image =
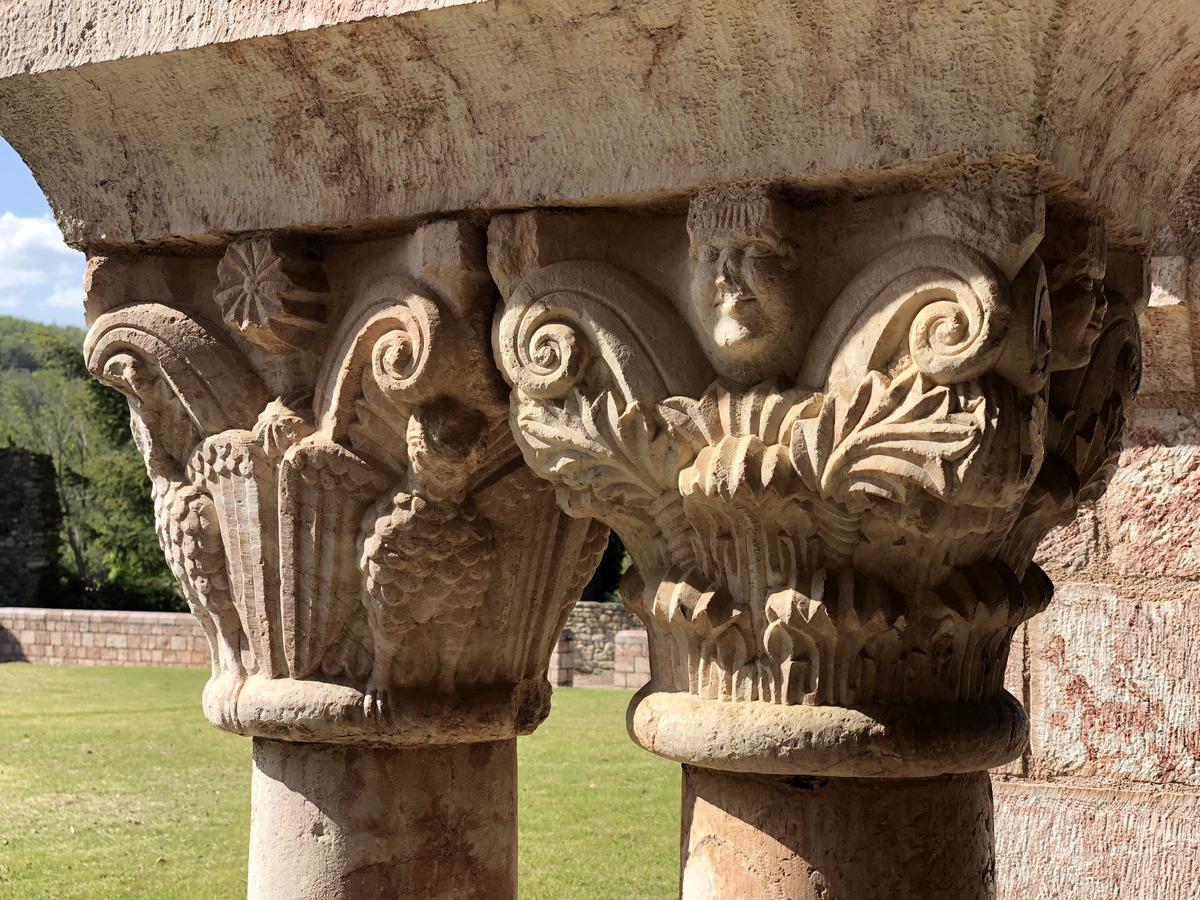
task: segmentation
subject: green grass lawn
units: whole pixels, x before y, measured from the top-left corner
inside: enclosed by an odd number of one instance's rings
[[[199,696],[207,673],[170,669],[49,667],[0,664],[0,896],[6,900],[97,900],[128,897],[228,900],[244,898],[249,817],[250,741],[212,729],[201,716]],[[624,711],[631,693],[611,690],[558,689],[550,718],[533,737],[519,739],[520,873],[522,900],[570,900],[576,898],[665,900],[676,896],[679,813],[679,767],[634,747],[624,732]]]

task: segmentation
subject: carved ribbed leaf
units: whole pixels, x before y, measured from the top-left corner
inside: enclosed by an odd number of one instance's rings
[[[977,445],[984,428],[982,398],[960,409],[951,390],[936,384],[913,368],[893,380],[872,371],[849,397],[837,392],[828,395],[816,416],[798,419],[793,426],[790,449],[791,461],[807,487],[824,498],[847,504],[855,493],[879,496],[900,503],[909,503],[914,490],[920,490],[940,499],[948,499],[961,481],[961,463]]]
[[[666,431],[658,428],[636,401],[622,409],[612,392],[604,391],[591,401],[574,391],[561,405],[526,401],[521,407],[517,423],[527,446],[534,452],[538,469],[574,490],[589,491],[600,501],[617,501],[627,504],[647,504],[661,495],[673,482],[678,466],[678,452]]]

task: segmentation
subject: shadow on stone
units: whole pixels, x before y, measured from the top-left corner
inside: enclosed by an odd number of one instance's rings
[[[18,635],[0,624],[0,663],[9,662],[30,662],[20,642]]]

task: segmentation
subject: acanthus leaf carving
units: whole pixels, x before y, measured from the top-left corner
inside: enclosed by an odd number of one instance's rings
[[[946,502],[962,484],[965,461],[978,446],[987,412],[983,397],[964,397],[934,382],[914,367],[891,380],[874,371],[848,395],[836,389],[826,396],[816,416],[798,418],[793,427],[790,457],[807,488],[822,497],[852,507],[854,493],[878,496],[902,505],[911,502],[917,489]]]
[[[639,505],[650,504],[671,486],[672,467],[668,458],[672,449],[665,431],[656,431],[653,421],[636,400],[621,410],[612,392],[606,391],[592,401],[575,393],[561,406],[524,409],[518,414],[518,424],[534,457],[545,462],[545,468],[572,490],[587,490],[599,502]]]
[[[1085,483],[1099,485],[1112,462],[1123,393],[1055,373],[1051,323],[1055,297],[1039,258],[1007,256],[1002,267],[969,245],[942,237],[922,237],[891,247],[838,288],[800,363],[788,341],[803,294],[801,241],[785,232],[793,218],[778,199],[757,188],[694,202],[689,217],[691,283],[675,301],[692,304],[689,328],[664,295],[635,278],[611,275],[611,263],[558,262],[517,275],[505,269],[506,298],[492,340],[510,387],[511,421],[527,463],[555,486],[564,510],[598,518],[620,532],[638,571],[626,577],[625,603],[643,618],[651,635],[652,679],[635,704],[682,694],[693,700],[654,700],[646,722],[648,747],[664,739],[656,717],[678,708],[678,723],[713,701],[804,707],[874,708],[879,704],[976,704],[973,722],[995,724],[995,753],[1011,753],[1017,709],[1003,690],[1003,672],[1013,631],[1048,603],[1052,586],[1030,558],[1044,528],[1025,523],[1035,507],[1058,519],[1071,513]],[[1119,381],[1134,364],[1135,337],[1089,342],[1084,356]],[[1080,479],[1069,491],[1056,490],[1053,473],[1063,465]],[[706,385],[672,391],[672,380],[703,370]],[[538,250],[500,250],[498,260],[541,259]],[[691,330],[721,378],[698,365]],[[513,226],[496,231],[504,238],[527,239],[536,231]],[[663,345],[677,351],[674,363],[663,362]],[[1062,409],[1079,406],[1080,425]],[[716,764],[707,742],[703,764]],[[1077,355],[1067,334],[1065,357]]]

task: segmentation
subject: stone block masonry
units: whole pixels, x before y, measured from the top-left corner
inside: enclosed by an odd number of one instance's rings
[[[1143,388],[1127,420],[1124,456],[1105,497],[1070,526],[1049,534],[1037,558],[1058,585],[1053,604],[1014,641],[1007,686],[1024,701],[1032,720],[1031,744],[1024,757],[994,775],[999,900],[1090,900],[1102,897],[1190,900],[1200,896],[1200,728],[1194,711],[1200,707],[1200,678],[1196,648],[1200,640],[1200,544],[1196,525],[1200,476],[1200,262],[1180,257],[1153,260],[1151,302],[1143,314],[1143,330],[1152,336],[1145,346]]]
[[[548,679],[551,685],[557,687],[571,687],[574,683],[574,641],[572,631],[568,628],[563,630],[551,654],[548,669]]]
[[[643,627],[637,616],[620,604],[609,602],[595,602],[581,601],[575,605],[569,617],[567,627],[573,634],[575,670],[580,675],[594,675],[614,671],[615,639],[619,632],[639,629]]]
[[[1144,898],[1150,900],[1196,897],[1200,879],[1200,797],[1190,794],[1104,788],[1084,788],[1058,783],[1004,783],[994,785],[1001,897],[1016,900],[1097,900],[1101,898]]]
[[[647,631],[643,630],[629,630],[618,633],[615,637],[616,654],[615,658],[614,687],[640,690],[650,679],[650,663]]]
[[[24,605],[36,603],[43,592],[43,581],[53,574],[59,546],[59,533],[62,521],[53,464],[49,456],[18,449],[2,449],[0,453],[0,533],[0,605]]]
[[[212,662],[209,647],[199,623],[191,614],[112,611],[0,608],[0,662],[22,661],[40,664],[103,666],[155,666],[189,668],[208,668]]]
[[[1051,603],[1052,582],[1034,559],[1040,541],[1108,488],[1140,373],[1145,251],[1179,218],[1174,207],[1200,157],[1200,5],[1194,0],[853,4],[637,2],[366,0],[360,3],[208,2],[0,3],[0,131],[31,165],[71,245],[87,252],[85,364],[93,376],[127,396],[168,562],[214,651],[202,709],[213,726],[254,740],[248,899],[516,900],[517,894],[516,743],[550,711],[549,656],[613,531],[636,564],[621,593],[648,631],[648,654],[631,652],[624,680],[653,670],[625,718],[632,740],[681,767],[680,898],[996,900],[997,867],[990,770],[1023,756],[1029,721],[1003,684],[1013,633]],[[1114,570],[1193,578],[1187,515],[1159,501],[1153,478],[1175,472],[1150,438],[1130,434],[1153,473],[1114,503],[1142,526],[1105,525]],[[1036,750],[1015,768],[1033,796],[1071,787],[1079,815],[1040,819],[1049,849],[1026,884],[1084,888],[1077,842],[1086,775],[1042,776],[1037,759],[1074,767],[1072,756]],[[1017,691],[1031,708],[1102,671],[1072,660],[1072,643],[1119,652],[1125,634],[1104,642],[1054,624],[1068,649],[1057,669],[1037,669],[1049,632],[1027,629]],[[1139,897],[1195,898],[1155,856],[1187,847],[1174,830],[1185,814],[1139,833]],[[1089,763],[1144,777],[1105,733]],[[1144,818],[1101,800],[1111,842]],[[1159,304],[1147,319],[1155,329],[1187,325],[1193,313]],[[1137,598],[1107,576],[1091,569],[1080,582]],[[1180,343],[1151,346],[1149,359],[1187,360]],[[1195,381],[1175,374],[1147,393],[1187,392]],[[1113,718],[1052,721],[1070,735]],[[1126,895],[1128,877],[1075,900]],[[1168,749],[1179,735],[1171,719],[1154,739]],[[1089,684],[1097,711],[1118,694]],[[1184,621],[1162,606],[1160,635]],[[1134,666],[1127,691],[1155,682]]]

